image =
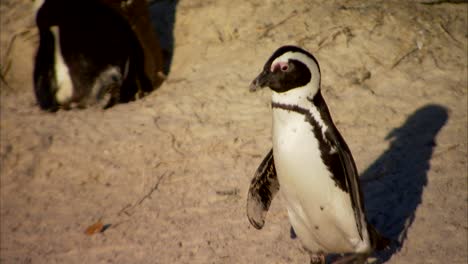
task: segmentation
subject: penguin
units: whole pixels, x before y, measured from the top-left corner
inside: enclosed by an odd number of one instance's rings
[[[144,58],[142,48],[131,27],[123,17],[100,1],[94,0],[36,0],[35,4],[36,14],[36,23],[39,33],[39,45],[36,53],[33,76],[35,96],[41,109],[51,111],[55,111],[60,108],[69,108],[75,106],[82,108],[95,105],[107,108],[117,103],[128,102],[153,90],[152,83],[144,73]]]
[[[251,182],[247,199],[247,215],[250,222],[256,229],[261,229],[265,222],[266,214],[273,198],[280,189],[285,201],[289,220],[292,227],[292,234],[296,235],[310,256],[312,264],[325,263],[326,254],[344,254],[336,263],[364,263],[372,252],[387,248],[390,241],[384,237],[367,221],[362,193],[357,170],[351,151],[334,124],[320,89],[321,79],[319,64],[313,55],[298,46],[283,46],[276,50],[265,64],[262,71],[251,83],[250,90],[254,91],[267,86],[272,90],[272,114],[273,118],[272,139],[273,146],[258,168]]]

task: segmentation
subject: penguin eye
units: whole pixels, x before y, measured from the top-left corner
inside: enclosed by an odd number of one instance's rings
[[[276,63],[271,65],[270,71],[273,72],[279,71],[284,72],[291,72],[293,70],[294,66],[295,65],[288,63],[290,62],[278,62]]]

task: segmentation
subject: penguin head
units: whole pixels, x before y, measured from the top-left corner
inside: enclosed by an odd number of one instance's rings
[[[250,86],[250,91],[257,91],[259,88],[268,87],[277,93],[285,93],[292,90],[300,89],[308,89],[309,94],[314,95],[317,93],[320,87],[320,69],[317,61],[312,54],[296,46],[283,46],[274,52],[265,64],[263,70],[253,81]]]

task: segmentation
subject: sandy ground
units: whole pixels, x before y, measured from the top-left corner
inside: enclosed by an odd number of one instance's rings
[[[264,228],[260,232],[249,225],[245,212],[246,195],[252,175],[271,146],[270,90],[248,93],[248,86],[273,51],[283,44],[299,45],[316,54],[322,69],[322,90],[336,124],[349,144],[361,173],[370,220],[386,235],[401,242],[377,257],[379,263],[468,263],[467,220],[467,71],[468,4],[444,3],[424,4],[420,1],[332,1],[232,0],[228,1],[184,0],[177,3],[174,29],[174,54],[169,78],[161,88],[141,100],[102,111],[96,109],[61,111],[54,114],[41,112],[35,102],[32,90],[32,61],[38,41],[29,0],[2,0],[0,4],[1,104],[0,263],[308,263],[308,257],[297,240],[290,239],[288,219],[280,196],[274,200]],[[105,232],[87,236],[84,229],[99,221],[110,226]]]

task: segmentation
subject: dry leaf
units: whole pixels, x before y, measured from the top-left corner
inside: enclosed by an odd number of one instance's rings
[[[99,219],[96,223],[90,226],[85,230],[85,234],[90,235],[92,235],[102,231],[104,226],[104,225]]]

